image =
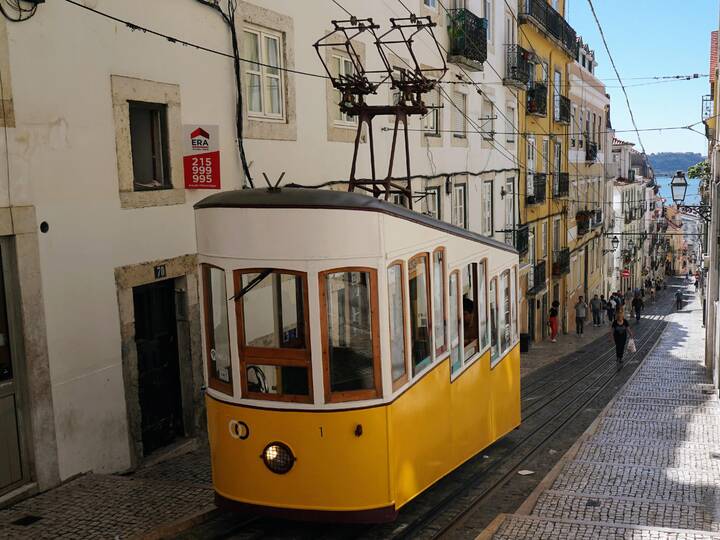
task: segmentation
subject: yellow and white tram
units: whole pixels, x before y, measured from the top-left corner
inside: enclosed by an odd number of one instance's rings
[[[207,375],[207,411],[215,496],[221,505],[313,520],[382,522],[394,519],[399,508],[448,473],[520,424],[520,363],[517,316],[518,255],[511,247],[399,206],[361,194],[315,189],[286,188],[279,190],[246,190],[217,193],[195,205],[199,257],[203,279],[204,333]]]

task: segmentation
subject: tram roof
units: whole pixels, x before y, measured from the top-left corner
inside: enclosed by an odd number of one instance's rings
[[[278,190],[260,189],[245,189],[219,192],[205,198],[194,205],[194,209],[219,208],[306,208],[339,209],[376,212],[385,214],[439,230],[513,253],[517,252],[514,248],[506,244],[395,204],[360,193],[322,189],[286,187]]]

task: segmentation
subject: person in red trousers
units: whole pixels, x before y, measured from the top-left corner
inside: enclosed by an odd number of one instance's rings
[[[553,301],[551,308],[549,312],[549,319],[548,323],[550,327],[551,333],[551,342],[556,342],[558,333],[559,325],[559,301]]]

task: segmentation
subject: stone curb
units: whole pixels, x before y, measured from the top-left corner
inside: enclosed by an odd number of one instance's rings
[[[220,509],[214,505],[210,505],[197,512],[174,522],[163,524],[150,531],[134,537],[135,540],[159,540],[173,537],[189,529],[205,522],[215,517],[220,513]]]

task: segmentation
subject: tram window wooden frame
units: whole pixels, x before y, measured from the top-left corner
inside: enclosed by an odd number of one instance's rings
[[[448,326],[448,341],[450,372],[451,382],[463,372],[464,360],[463,332],[462,309],[461,273],[458,268],[449,273],[448,282],[448,320],[450,324]],[[458,367],[454,370],[453,357],[453,352],[452,325],[455,325],[457,336],[457,353],[459,357]],[[452,281],[455,277],[455,292],[456,298],[455,303],[457,312],[457,316],[455,320],[450,319],[450,309],[452,304],[450,292],[453,290]]]
[[[498,296],[499,282],[497,274],[489,280],[488,295],[488,319],[490,335],[489,345],[490,351],[490,363],[491,367],[495,365],[502,356],[502,352],[500,348],[499,322],[498,313],[499,313]],[[494,302],[495,310],[495,330],[493,333],[492,322],[493,312],[491,298],[492,300],[492,293],[493,285],[494,283],[495,295]],[[497,354],[493,359],[493,336],[495,337],[497,349]]]
[[[277,268],[273,268],[271,274],[286,274],[300,277],[302,281],[305,349],[291,349],[252,347],[245,346],[245,334],[244,307],[243,298],[235,299],[235,307],[240,370],[241,396],[250,399],[302,403],[314,403],[314,393],[312,373],[312,363],[307,273],[299,271]],[[248,391],[247,365],[265,365],[281,367],[301,367],[307,369],[308,381],[308,395],[286,394],[273,394]],[[242,276],[246,274],[258,274],[268,269],[266,268],[236,269],[233,274],[235,295],[241,290]]]
[[[437,285],[435,282],[435,258],[436,254],[440,253],[442,257],[441,261],[442,277],[442,286],[441,291],[443,326],[442,330],[443,334],[443,346],[437,347],[437,338],[435,325],[436,305],[435,307],[436,296],[432,296],[432,304],[433,326],[432,328],[434,352],[436,360],[443,356],[449,351],[448,342],[448,289],[447,251],[443,245],[433,250],[431,259],[432,279],[432,283],[431,290],[435,293]]]
[[[465,268],[470,267],[470,280],[473,293],[474,311],[474,315],[477,332],[477,337],[469,343],[465,342],[464,306],[461,298],[461,313],[463,318],[462,339],[462,350],[463,366],[468,365],[474,362],[481,354],[481,347],[479,319],[478,278],[478,263],[474,262],[469,262],[461,267],[461,297],[463,296],[463,290],[464,278],[462,275]],[[468,356],[467,349],[474,341],[476,350]]]
[[[214,369],[212,365],[211,353],[215,340],[215,331],[213,322],[210,315],[212,307],[212,301],[210,281],[210,273],[212,269],[220,270],[223,274],[223,277],[226,281],[226,270],[220,267],[211,264],[203,263],[201,266],[203,298],[203,319],[205,327],[205,332],[204,347],[206,355],[207,381],[208,387],[223,393],[231,397],[234,396],[233,366],[230,342],[230,323],[228,315],[229,308],[225,300],[225,305],[227,321],[228,339],[228,351],[230,354],[230,382],[223,381],[214,376]],[[227,293],[227,282],[225,289]]]
[[[489,262],[488,258],[484,258],[477,263],[478,283],[478,291],[482,293],[482,304],[485,327],[483,332],[482,319],[478,310],[478,326],[479,348],[480,353],[483,354],[488,351],[491,346],[490,332],[489,305]],[[479,276],[481,268],[483,278],[481,284]]]
[[[411,338],[410,341],[410,367],[413,378],[417,377],[423,373],[426,369],[434,364],[436,356],[435,357],[434,336],[432,294],[431,275],[432,269],[431,260],[433,255],[429,252],[423,252],[415,255],[408,260],[407,267],[407,274],[408,290],[411,277],[410,273],[410,269],[413,263],[417,259],[425,259],[424,265],[426,276],[426,293],[428,315],[427,320],[429,343],[429,357],[416,365],[415,366],[412,351],[413,345],[412,334],[413,322],[411,313],[409,317]],[[412,297],[408,296],[408,308],[411,309]]]
[[[324,394],[326,403],[333,403],[369,400],[383,397],[382,383],[379,322],[377,269],[368,267],[341,267],[325,270],[318,273],[319,296],[320,302],[320,323],[322,347]],[[330,365],[328,341],[329,334],[328,329],[328,320],[326,278],[329,274],[346,273],[352,272],[368,273],[370,277],[370,308],[372,339],[373,363],[373,377],[374,387],[370,389],[334,392],[331,390],[330,379]]]
[[[389,264],[387,268],[388,273],[393,266],[400,266],[400,286],[402,298],[401,297],[402,327],[403,341],[404,347],[403,351],[405,372],[395,380],[392,375],[392,351],[390,355],[390,371],[393,391],[397,390],[406,384],[409,380],[410,367],[409,362],[409,341],[407,329],[408,316],[407,313],[407,307],[408,303],[406,289],[406,275],[405,261],[401,260],[396,260]],[[390,321],[390,299],[389,280],[388,283],[388,315]],[[392,334],[389,339],[392,341]]]

